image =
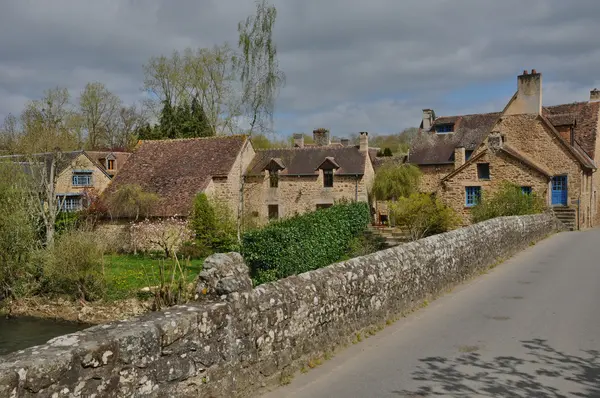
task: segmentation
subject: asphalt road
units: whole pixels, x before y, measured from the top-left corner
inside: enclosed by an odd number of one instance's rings
[[[369,397],[600,397],[600,229],[584,232],[561,233],[538,243],[492,270],[433,302],[427,307],[395,323],[377,334],[339,353],[332,359],[304,374],[298,374],[289,385],[279,388],[264,396],[269,397],[351,398]]]

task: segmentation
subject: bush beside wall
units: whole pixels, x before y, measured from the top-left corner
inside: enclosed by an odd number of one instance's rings
[[[362,202],[339,204],[327,209],[305,214],[281,221],[272,223],[261,229],[248,232],[243,236],[241,252],[251,270],[252,277],[257,284],[263,283],[323,267],[330,264],[341,260],[348,250],[350,243],[365,230],[370,221],[370,217],[368,205]]]

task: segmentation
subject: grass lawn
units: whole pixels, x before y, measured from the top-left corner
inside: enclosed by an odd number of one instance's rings
[[[173,261],[146,256],[136,255],[106,255],[104,259],[105,261],[105,274],[107,286],[107,299],[112,300],[116,300],[136,297],[138,292],[143,288],[149,286],[156,286],[160,284],[159,269],[159,265],[162,260],[168,272],[172,269]],[[188,283],[193,281],[202,269],[203,259],[198,260],[190,260],[189,264],[184,260],[179,261],[182,267]],[[170,281],[171,276],[169,272],[167,281]],[[178,268],[175,277],[179,276]]]

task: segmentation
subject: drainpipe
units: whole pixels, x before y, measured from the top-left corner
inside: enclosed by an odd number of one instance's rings
[[[577,230],[580,230],[581,215],[580,206],[581,208],[580,202],[581,204],[581,195],[578,196],[577,211]]]
[[[358,202],[358,187],[359,175],[356,175],[355,186],[355,202]]]

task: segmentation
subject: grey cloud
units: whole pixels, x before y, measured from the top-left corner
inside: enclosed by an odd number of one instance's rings
[[[421,107],[434,107],[441,114],[501,109],[506,98],[501,96],[484,104],[472,99],[471,105],[458,107],[444,101],[444,94],[467,86],[513,79],[520,70],[536,68],[545,74],[546,103],[586,98],[586,93],[600,78],[596,68],[600,61],[600,50],[596,44],[600,29],[596,19],[600,12],[600,4],[595,0],[564,1],[560,0],[462,0],[458,1],[438,0],[275,0],[279,15],[275,34],[282,68],[288,77],[277,104],[277,111],[286,116],[276,118],[278,131],[309,130],[316,126],[352,132],[363,130],[390,132],[417,124]],[[44,89],[58,85],[69,87],[75,97],[88,81],[101,81],[128,102],[141,99],[142,65],[150,57],[186,47],[204,47],[228,41],[235,46],[237,22],[253,11],[253,0],[178,0],[111,0],[103,1],[81,0],[30,1],[3,1],[0,23],[0,115],[18,111],[26,100],[40,97]]]

